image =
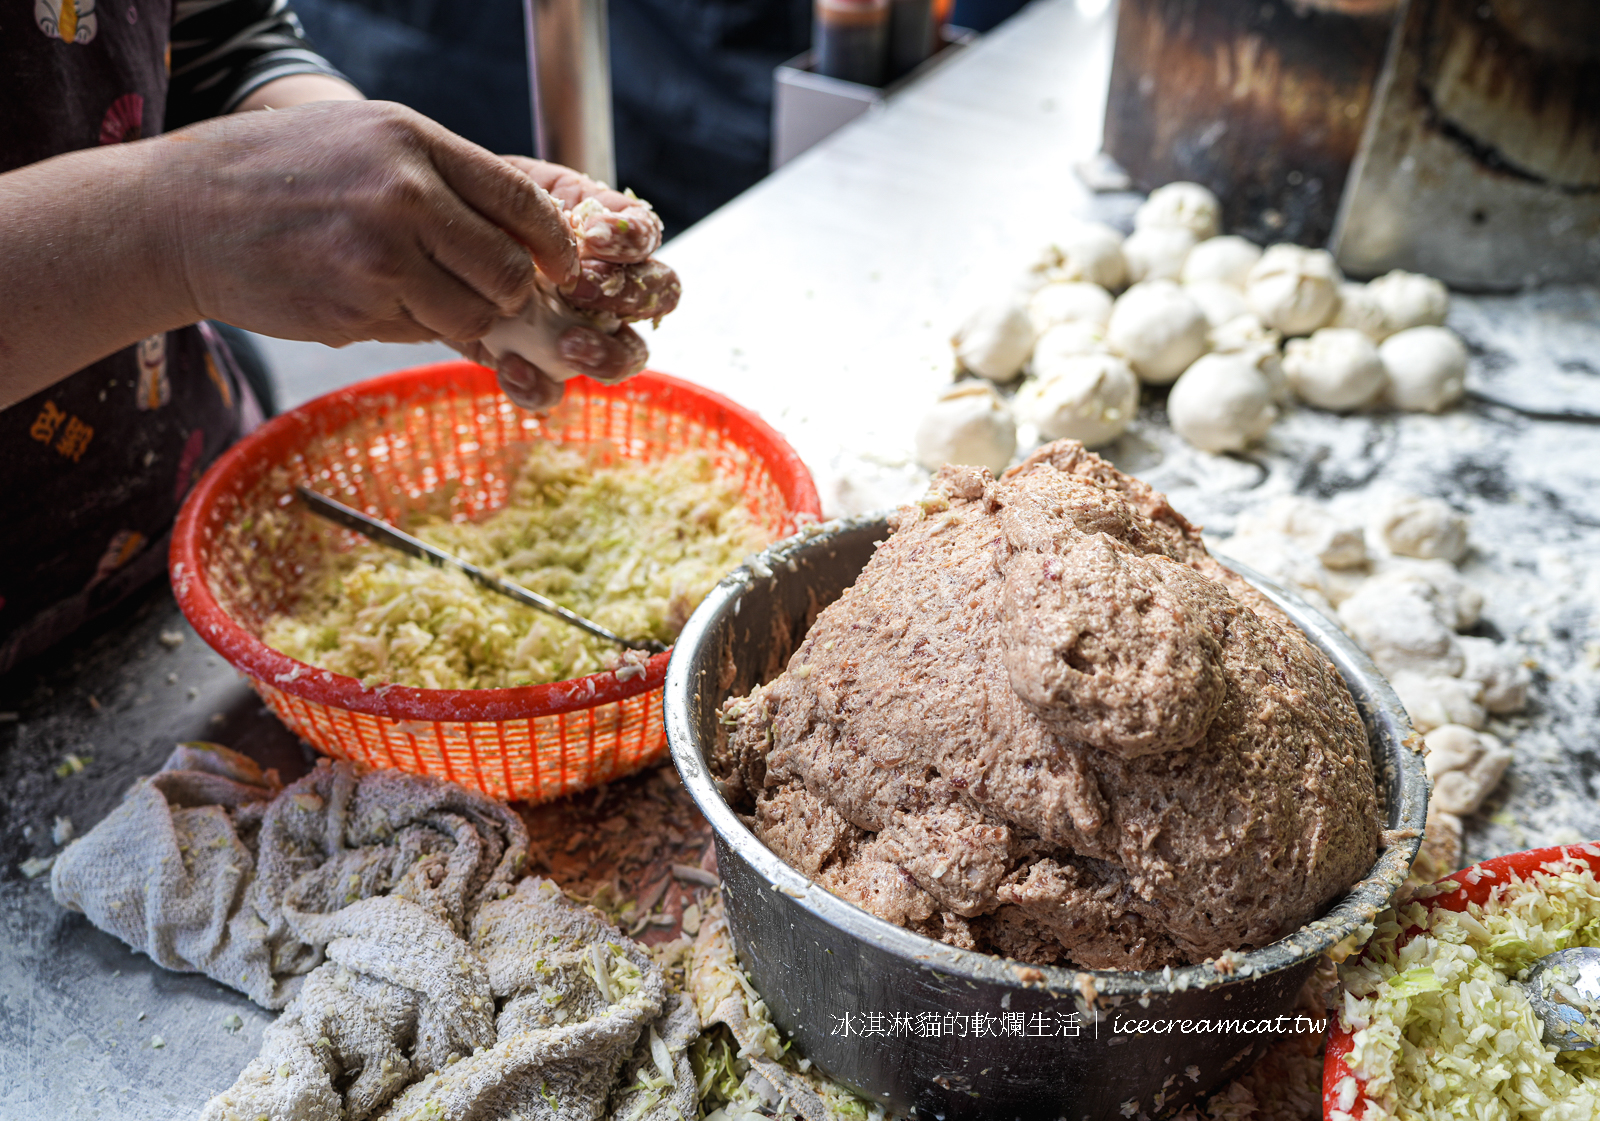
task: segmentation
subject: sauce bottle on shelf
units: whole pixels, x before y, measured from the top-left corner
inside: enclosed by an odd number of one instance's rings
[[[908,73],[933,54],[936,48],[936,24],[934,0],[890,0],[888,63],[888,81],[894,81]]]
[[[813,45],[816,72],[826,76],[872,86],[883,86],[887,75],[889,47],[890,0],[816,0]]]

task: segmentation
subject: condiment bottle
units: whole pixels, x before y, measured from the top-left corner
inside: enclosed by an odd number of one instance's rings
[[[936,42],[936,25],[933,0],[890,0],[888,64],[888,80],[894,81],[908,73],[934,53]]]
[[[861,84],[878,86],[884,84],[888,62],[890,0],[815,0],[814,49],[816,71],[827,76]]]

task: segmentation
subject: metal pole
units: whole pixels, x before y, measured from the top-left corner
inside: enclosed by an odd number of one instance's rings
[[[616,182],[611,108],[606,0],[524,0],[535,148],[539,158],[563,164],[609,184]]]

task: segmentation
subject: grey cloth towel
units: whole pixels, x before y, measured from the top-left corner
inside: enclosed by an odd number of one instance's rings
[[[470,947],[416,904],[392,897],[362,900],[344,909],[328,927],[327,961],[310,974],[295,1000],[264,1034],[262,1049],[231,1088],[208,1101],[200,1121],[346,1121],[472,1118],[664,1121],[694,1117],[697,1089],[686,1051],[700,1027],[691,1002],[667,992],[664,976],[642,949],[566,897],[549,881],[528,879],[512,895],[485,903],[472,922]]]
[[[286,789],[246,757],[216,745],[180,745],[162,771],[135,784],[115,811],[57,858],[51,882],[56,899],[171,969],[202,972],[284,1014],[264,1032],[261,1051],[232,1086],[204,1105],[201,1121],[366,1121],[370,1118],[616,1118],[639,1121],[693,1118],[698,1094],[686,1051],[701,1029],[693,1002],[668,990],[664,974],[644,950],[546,880],[517,880],[528,840],[522,820],[506,806],[448,782],[327,762]]]
[[[325,761],[280,794],[275,774],[265,774],[247,757],[215,745],[183,745],[159,772],[136,783],[107,818],[60,854],[51,872],[54,898],[171,970],[204,973],[271,1009],[284,1008],[323,955],[322,917],[359,900],[387,894],[409,899],[440,917],[459,936],[482,901],[508,893],[526,858],[527,834],[521,819],[505,805],[451,783],[384,770],[360,775],[351,764]]]

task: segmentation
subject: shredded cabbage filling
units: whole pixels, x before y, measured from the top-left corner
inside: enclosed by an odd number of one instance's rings
[[[606,464],[603,447],[536,443],[512,486],[508,505],[479,522],[454,522],[435,514],[417,514],[402,527],[414,536],[531,589],[624,636],[673,641],[694,608],[724,574],[772,539],[746,508],[738,486],[719,477],[709,456],[696,451],[649,463],[619,457]],[[305,576],[291,611],[269,618],[260,635],[266,643],[298,660],[375,685],[384,683],[435,689],[501,688],[557,681],[630,665],[615,645],[473,584],[459,572],[440,569],[365,541],[344,552],[331,552]]]
[[[1409,903],[1378,926],[1364,957],[1340,967],[1346,993],[1340,1019],[1353,1036],[1347,1064],[1364,1083],[1369,1104],[1361,1121],[1432,1121],[1436,1119],[1590,1121],[1600,1116],[1600,1049],[1563,1053],[1542,1043],[1543,1026],[1517,983],[1540,958],[1563,948],[1600,945],[1600,885],[1587,865],[1571,859],[1499,885],[1486,904],[1457,912]],[[1355,1098],[1354,1086],[1342,1087],[1336,1121],[1346,1121]],[[1403,931],[1414,926],[1421,930],[1403,945],[1397,945]]]

